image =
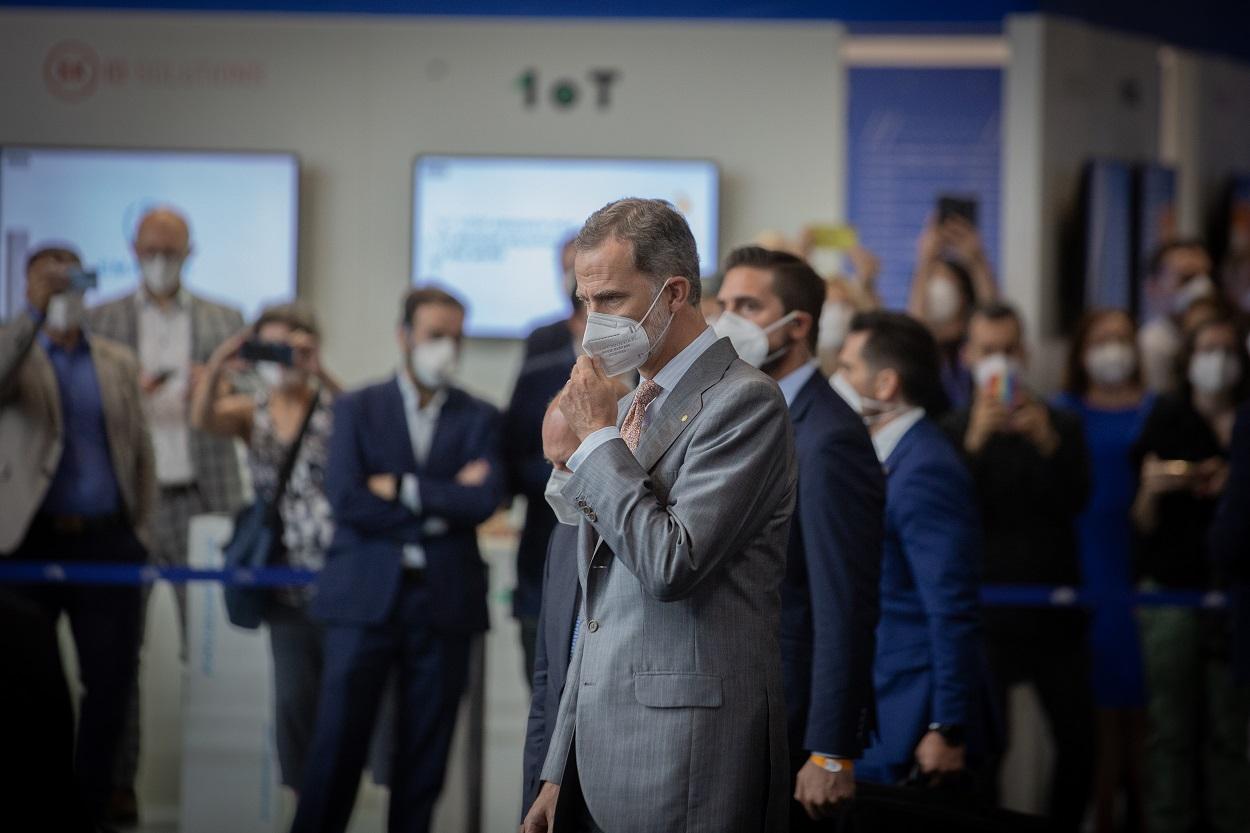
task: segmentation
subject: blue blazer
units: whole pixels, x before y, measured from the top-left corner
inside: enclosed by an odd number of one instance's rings
[[[503,497],[503,472],[499,452],[499,422],[496,408],[452,387],[440,414],[426,465],[416,464],[398,380],[393,379],[343,395],[336,403],[334,427],[328,453],[325,487],[337,526],[311,607],[312,616],[331,624],[376,625],[389,617],[401,581],[403,545],[419,542],[427,557],[426,580],[431,590],[433,627],[448,632],[476,633],[487,629],[486,574],[477,546],[476,528],[493,514]],[[367,479],[374,474],[416,474],[422,510],[415,514],[398,502],[382,500],[368,490]],[[454,479],[463,466],[477,458],[489,462],[492,472],[482,486],[461,486]]]
[[[1238,408],[1229,453],[1229,477],[1209,533],[1209,550],[1219,582],[1228,588],[1232,637],[1232,663],[1235,676],[1243,683],[1250,682],[1250,401]]]
[[[814,752],[859,758],[875,725],[872,669],[879,604],[885,504],[885,476],[863,421],[818,372],[799,391],[790,406],[799,469],[796,507],[789,543],[786,574],[782,587],[781,650],[792,756]]]
[[[578,568],[578,527],[557,523],[550,537],[542,586],[542,605],[539,621],[531,702],[524,750],[522,819],[537,796],[540,783],[540,776],[554,729],[570,661],[572,628],[578,612],[580,595]]]
[[[552,468],[543,455],[541,436],[542,421],[548,405],[568,381],[575,360],[566,325],[560,323],[565,336],[563,348],[528,357],[517,379],[503,422],[503,446],[510,494],[526,496],[526,516],[517,551],[517,585],[513,593],[512,606],[514,616],[536,618],[539,614],[542,593],[543,567],[549,539],[557,522],[543,496]]]
[[[982,544],[973,483],[957,451],[940,428],[926,416],[907,431],[887,460],[886,530],[874,675],[879,723],[877,740],[868,750],[856,775],[868,781],[891,782],[907,774],[914,757],[914,750],[930,723],[960,724],[976,737],[979,729],[984,672],[978,595]]]

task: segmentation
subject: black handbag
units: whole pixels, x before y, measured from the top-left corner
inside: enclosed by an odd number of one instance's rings
[[[231,538],[223,549],[224,565],[227,570],[258,569],[269,565],[275,550],[282,542],[280,504],[293,470],[301,445],[317,408],[320,395],[319,390],[314,396],[307,413],[280,470],[272,503],[259,496],[237,514]],[[257,629],[263,621],[270,602],[269,588],[227,583],[223,588],[227,617],[232,624],[242,629]]]

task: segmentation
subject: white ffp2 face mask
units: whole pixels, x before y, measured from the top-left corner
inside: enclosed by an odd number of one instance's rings
[[[729,338],[738,355],[746,362],[757,368],[785,354],[792,347],[789,343],[773,353],[769,353],[768,334],[794,319],[795,312],[791,312],[767,327],[763,327],[733,312],[724,311],[714,326],[716,336]]]
[[[658,292],[642,318],[636,321],[630,317],[594,312],[588,313],[582,345],[586,353],[601,360],[606,374],[611,377],[635,370],[643,364],[662,344],[673,319],[673,313],[653,343],[645,331],[644,324],[669,286],[667,281]]]
[[[47,329],[59,333],[65,333],[79,328],[84,317],[85,311],[84,295],[80,292],[68,291],[53,295],[49,301],[44,322]]]
[[[1136,355],[1133,347],[1123,342],[1116,341],[1102,344],[1089,348],[1084,358],[1084,366],[1090,378],[1097,384],[1114,386],[1122,384],[1129,380],[1136,368]]]
[[[457,366],[458,352],[454,338],[443,337],[418,344],[412,348],[410,355],[411,368],[418,383],[428,390],[440,390],[450,384]]]
[[[870,425],[893,412],[896,408],[887,402],[864,396],[858,392],[844,375],[840,372],[834,374],[830,381],[834,390],[861,418],[866,424]]]
[[[545,498],[560,524],[572,526],[580,525],[581,513],[562,495],[562,490],[572,476],[571,472],[553,468],[545,489]]]
[[[162,297],[167,296],[173,292],[180,286],[181,272],[183,261],[179,258],[170,258],[164,255],[156,255],[140,260],[140,267],[144,285],[152,294]]]
[[[1217,349],[1195,353],[1190,362],[1188,370],[1188,379],[1196,390],[1207,395],[1218,395],[1226,392],[1235,386],[1241,379],[1241,369],[1236,356],[1229,352]]]

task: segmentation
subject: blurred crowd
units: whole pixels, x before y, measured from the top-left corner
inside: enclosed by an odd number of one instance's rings
[[[1009,750],[1008,691],[1021,682],[1034,686],[1056,751],[1046,809],[1055,830],[1250,831],[1250,551],[1250,359],[1244,262],[1217,268],[1201,240],[1170,241],[1151,257],[1142,311],[1090,309],[1069,337],[1061,390],[1047,393],[1031,382],[1029,338],[1022,316],[1003,295],[975,225],[953,215],[920,229],[906,312],[881,309],[876,257],[858,245],[846,251],[844,272],[821,276],[811,267],[812,235],[772,236],[730,252],[720,274],[700,279],[702,318],[748,362],[778,382],[796,425],[799,491],[782,602],[781,657],[785,668],[795,830],[816,824],[854,796],[857,783],[905,784],[997,804],[1000,769]],[[283,784],[300,796],[293,830],[344,830],[365,768],[391,789],[390,829],[425,830],[442,785],[473,637],[487,628],[487,584],[476,529],[515,497],[525,499],[511,609],[519,624],[525,665],[516,679],[487,679],[487,686],[533,685],[522,811],[534,801],[581,618],[577,569],[556,554],[574,550],[583,508],[561,495],[579,444],[556,403],[590,340],[576,240],[564,241],[557,256],[572,314],[530,333],[508,407],[502,412],[460,388],[457,371],[468,310],[453,294],[430,285],[409,290],[396,310],[395,356],[378,358],[383,381],[348,392],[321,360],[319,316],[301,300],[268,307],[254,320],[187,290],[180,271],[193,250],[189,219],[166,207],[142,217],[133,240],[138,282],[131,294],[90,309],[84,304],[83,264],[71,240],[36,247],[27,259],[26,307],[0,330],[0,552],[13,561],[186,566],[190,520],[201,513],[237,513],[235,547],[257,552],[238,530],[264,531],[263,564],[319,571],[316,583],[250,595],[272,649],[276,743]],[[0,698],[8,784],[41,812],[49,830],[94,830],[137,821],[138,675],[149,587],[138,585],[0,585],[0,636],[24,677]],[[984,586],[1078,588],[1082,605],[981,603]],[[75,722],[53,628],[67,616],[84,693]],[[847,418],[800,429],[808,398]],[[633,369],[615,377],[622,397],[640,383]],[[1165,603],[1141,605],[1142,591]]]

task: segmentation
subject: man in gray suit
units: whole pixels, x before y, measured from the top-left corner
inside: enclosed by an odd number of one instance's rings
[[[153,561],[160,566],[186,566],[189,519],[204,512],[234,512],[242,502],[241,478],[234,441],[197,431],[189,425],[189,395],[217,345],[244,327],[241,312],[191,294],[182,284],[181,269],[192,250],[188,222],[173,209],[159,208],[148,212],[140,221],[132,246],[143,278],[137,291],[88,311],[88,330],[129,346],[139,358],[140,385],[156,455],[156,471],[160,486],[153,526]],[[136,685],[117,781],[121,787],[114,799],[113,821],[124,823],[137,820],[132,786],[138,760],[138,697]],[[185,586],[174,587],[185,641]]]
[[[789,794],[786,731],[778,641],[780,595],[796,479],[792,432],[784,400],[774,382],[738,358],[727,339],[718,340],[701,315],[695,242],[683,217],[664,201],[629,199],[610,204],[590,217],[576,240],[577,291],[589,310],[584,348],[559,405],[582,444],[567,463],[573,474],[561,492],[581,513],[578,568],[583,600],[574,635],[574,653],[537,799],[522,825],[526,832],[579,830],[642,833],[742,833],[785,829]],[[609,378],[638,368],[643,381],[618,404]]]

